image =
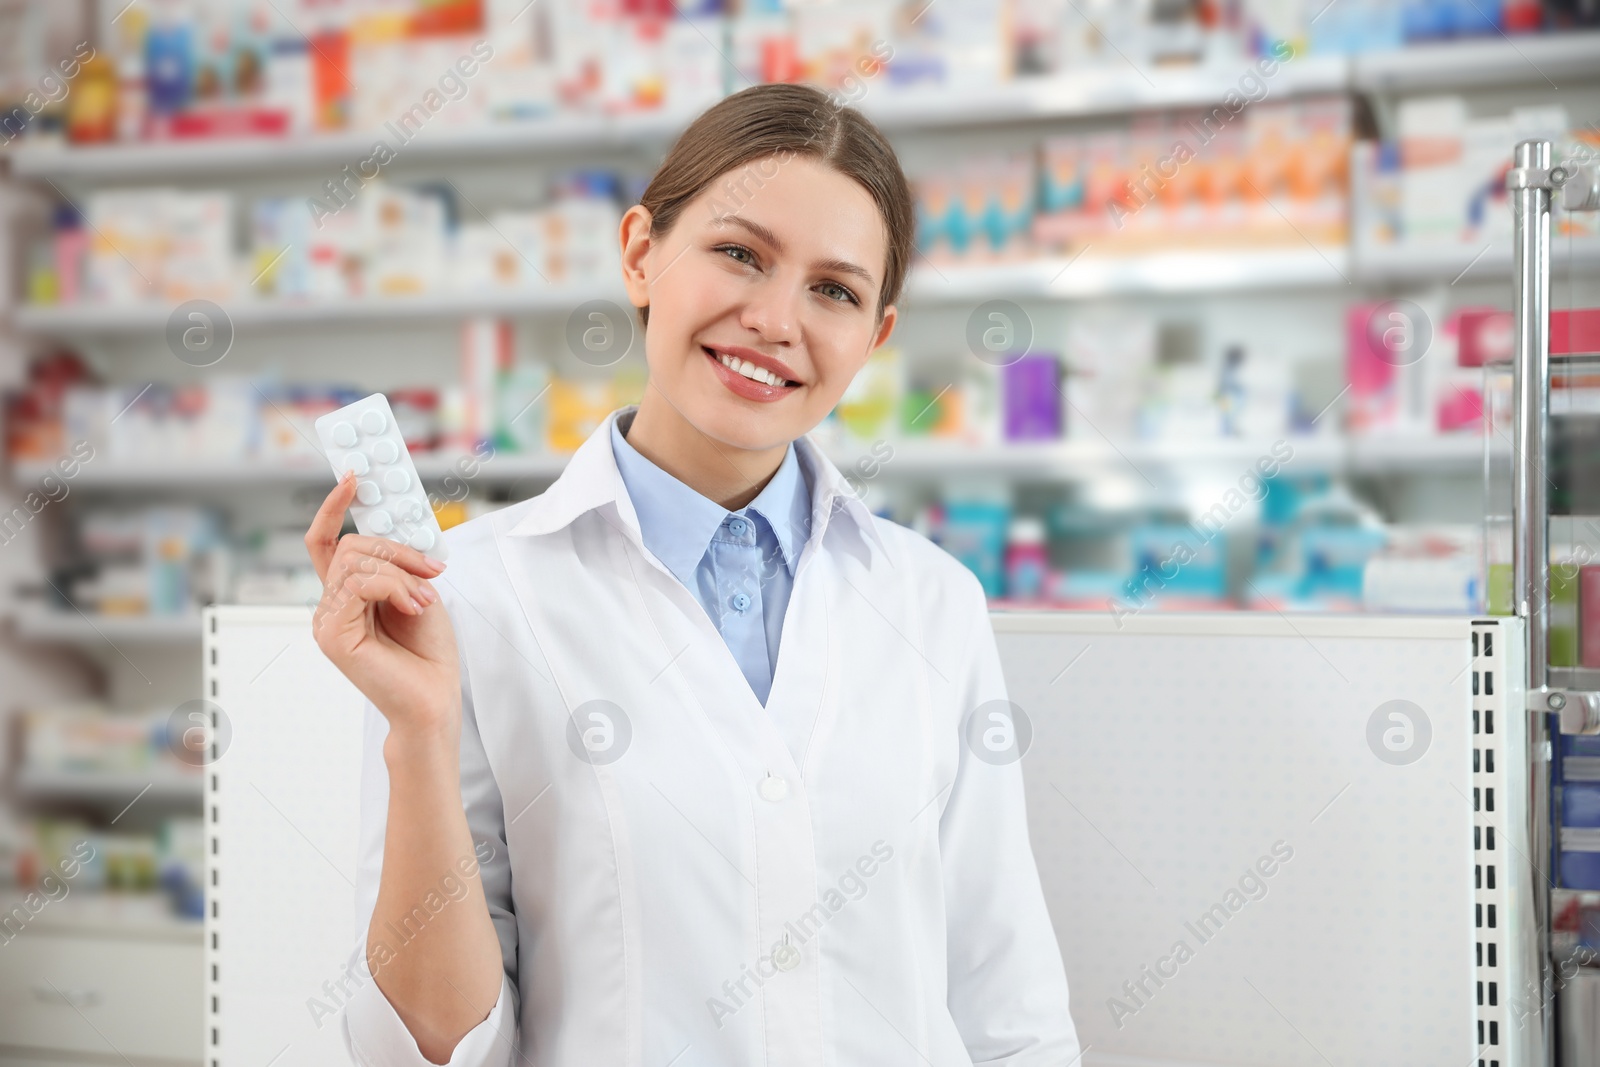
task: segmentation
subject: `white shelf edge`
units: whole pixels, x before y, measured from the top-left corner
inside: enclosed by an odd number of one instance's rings
[[[1428,43],[1390,51],[1367,53],[1353,57],[1350,79],[1355,89],[1369,91],[1408,91],[1522,84],[1544,85],[1551,80],[1576,77],[1591,81],[1600,78],[1600,31],[1571,31],[1481,38],[1462,41]]]
[[[138,797],[162,800],[199,800],[203,793],[204,779],[202,774],[183,775],[171,769],[152,769],[148,772],[132,771],[70,771],[23,768],[16,774],[15,787],[19,793],[30,799],[70,797],[127,803]]]
[[[895,455],[880,465],[884,477],[920,475],[958,469],[1063,475],[1081,474],[1130,462],[1166,467],[1224,463],[1244,464],[1269,453],[1277,439],[1289,443],[1300,466],[1358,470],[1370,472],[1469,467],[1482,459],[1482,440],[1476,435],[1374,438],[1310,437],[1285,433],[1271,439],[1152,440],[1112,444],[1102,440],[1059,440],[984,447],[942,440],[890,439]],[[72,483],[77,487],[131,489],[188,485],[199,487],[276,484],[313,486],[332,485],[332,473],[319,464],[191,464],[173,463],[84,465]],[[463,480],[494,485],[559,476],[568,459],[563,455],[541,453],[527,455],[503,454],[480,462],[477,474]],[[845,442],[824,448],[837,464],[845,468],[872,450],[873,442]],[[434,481],[450,473],[457,460],[451,457],[420,457],[416,463],[421,477]],[[45,464],[14,465],[12,475],[21,484],[35,484],[53,469]]]
[[[164,462],[83,464],[71,482],[74,486],[93,488],[143,488],[188,484],[200,486],[250,486],[276,484],[333,487],[333,471],[317,457],[308,461],[271,462],[259,460],[196,463],[177,460]],[[517,454],[499,453],[487,458],[447,455],[428,455],[414,458],[420,478],[435,482],[452,475],[467,481],[498,485],[533,478],[555,478],[565,466],[567,456],[550,453]],[[13,465],[12,476],[21,484],[37,485],[55,469],[51,464],[30,463]],[[476,472],[468,476],[457,465],[470,459],[477,464]]]
[[[315,325],[339,322],[370,323],[388,319],[404,320],[447,319],[478,315],[515,316],[570,311],[588,300],[608,299],[626,308],[628,299],[620,284],[565,284],[538,291],[496,293],[488,295],[442,293],[413,296],[382,296],[320,301],[247,298],[218,300],[234,327]],[[84,335],[137,331],[156,332],[164,330],[175,306],[164,302],[117,305],[83,303],[51,305],[19,306],[14,313],[15,326],[24,331]]]
[[[1510,283],[1513,269],[1511,239],[1506,237],[1467,244],[1452,243],[1380,246],[1357,243],[1352,252],[1354,271],[1359,280],[1370,283],[1393,283],[1445,281]],[[1551,236],[1551,280],[1559,280],[1565,271],[1592,272],[1600,269],[1600,238],[1587,238]]]
[[[16,610],[12,617],[19,635],[26,639],[47,641],[58,640],[92,643],[161,644],[185,644],[199,641],[202,632],[199,614],[174,616],[86,616],[77,612],[35,607]]]
[[[382,129],[297,136],[190,140],[76,147],[24,145],[10,151],[13,170],[19,177],[61,180],[188,177],[201,174],[256,174],[339,166],[367,157],[380,137],[393,147],[394,137]],[[561,114],[520,121],[505,121],[466,127],[427,129],[395,150],[405,162],[473,160],[496,157],[517,157],[540,151],[557,152],[627,147],[673,138],[700,111],[667,110],[617,115]]]

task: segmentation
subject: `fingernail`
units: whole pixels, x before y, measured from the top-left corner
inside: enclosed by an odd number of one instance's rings
[[[446,564],[442,561],[430,556],[425,556],[425,561],[437,571],[441,571],[445,568]]]
[[[421,614],[425,609],[415,598],[411,598],[409,602],[413,610],[413,614]]]
[[[418,587],[417,592],[417,598],[426,604],[433,604],[438,598],[438,594],[430,587],[425,584]]]

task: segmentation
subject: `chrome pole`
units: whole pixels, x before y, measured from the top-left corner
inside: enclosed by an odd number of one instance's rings
[[[1550,257],[1550,190],[1542,181],[1526,180],[1511,191],[1514,231],[1513,325],[1515,342],[1513,390],[1515,412],[1515,462],[1513,466],[1513,513],[1515,613],[1527,619],[1529,647],[1527,687],[1530,693],[1540,693],[1548,682],[1548,504],[1545,471],[1549,413],[1548,281]],[[1516,147],[1515,166],[1524,176],[1549,171],[1551,143],[1527,140]]]
[[[1515,147],[1515,170],[1508,177],[1514,228],[1513,290],[1515,449],[1513,468],[1513,583],[1516,614],[1527,620],[1528,753],[1531,759],[1530,841],[1534,854],[1530,875],[1540,974],[1539,1032],[1543,1035],[1537,1061],[1550,1064],[1554,1053],[1554,994],[1550,920],[1550,881],[1540,873],[1551,855],[1549,734],[1547,704],[1549,599],[1547,459],[1549,420],[1549,355],[1550,185],[1551,143],[1526,140]]]

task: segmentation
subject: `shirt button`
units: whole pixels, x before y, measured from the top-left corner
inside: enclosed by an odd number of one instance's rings
[[[760,783],[759,792],[763,798],[773,802],[781,801],[787,796],[788,790],[787,782],[781,777],[770,775]]]
[[[730,603],[735,610],[741,613],[745,612],[750,606],[751,602],[751,598],[742,591],[733,595],[730,599]]]
[[[735,518],[730,521],[729,526],[730,531],[734,536],[742,537],[749,531],[749,524],[744,518]]]
[[[801,963],[801,954],[798,948],[786,940],[773,951],[772,958],[774,964],[780,971],[791,971]]]

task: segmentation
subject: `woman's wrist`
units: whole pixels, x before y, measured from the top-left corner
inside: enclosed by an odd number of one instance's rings
[[[458,770],[461,714],[457,708],[422,722],[414,722],[398,727],[392,722],[383,747],[384,759],[391,773],[397,770],[425,770],[445,768],[454,773]]]

